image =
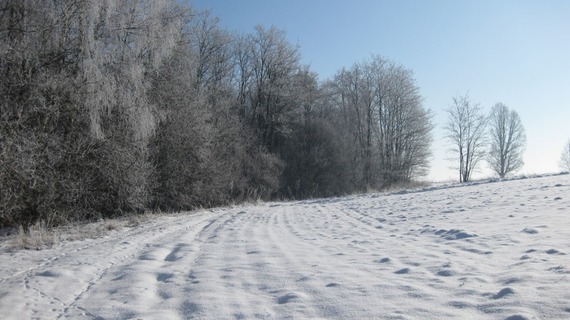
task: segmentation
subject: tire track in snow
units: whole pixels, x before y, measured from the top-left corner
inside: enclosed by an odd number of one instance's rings
[[[325,208],[324,213],[307,212],[305,207],[284,205],[267,208],[252,208],[241,214],[233,226],[221,230],[216,236],[217,241],[208,243],[203,248],[205,255],[195,261],[196,278],[207,285],[197,288],[193,297],[194,313],[190,317],[229,318],[272,318],[277,316],[287,318],[344,317],[370,314],[371,310],[381,296],[370,294],[380,287],[389,292],[401,289],[402,285],[385,284],[381,277],[371,282],[370,276],[378,275],[382,268],[371,262],[377,249],[369,242],[363,242],[366,250],[360,250],[343,235],[355,234],[358,239],[378,230],[371,226],[363,232],[361,225],[352,221],[342,210],[333,206]],[[336,232],[321,232],[319,213],[325,215],[325,220],[338,220]],[[368,300],[360,311],[349,307],[356,304],[362,306],[362,300]],[[406,291],[421,291],[407,285]],[[258,310],[253,315],[250,310]]]
[[[109,246],[113,241],[104,238],[99,240],[88,239],[81,241],[71,243],[63,248],[57,248],[46,250],[39,252],[39,257],[35,257],[36,264],[23,272],[19,272],[3,278],[1,282],[6,282],[6,287],[12,282],[22,282],[22,286],[18,294],[26,300],[26,310],[21,310],[12,308],[6,316],[10,319],[11,315],[17,318],[24,316],[34,317],[33,312],[34,309],[41,309],[40,305],[51,305],[51,310],[57,316],[57,310],[64,307],[68,302],[73,300],[73,295],[81,291],[81,285],[70,288],[68,286],[62,293],[59,287],[52,288],[48,291],[43,289],[46,279],[57,284],[58,278],[67,277],[71,277],[75,273],[82,273],[81,266],[82,262],[75,263],[75,267],[70,270],[58,270],[57,265],[66,263],[73,259],[73,255],[79,252],[89,250],[98,246]],[[31,253],[24,250],[13,254],[13,258],[21,261],[14,264],[21,264]],[[106,268],[100,264],[94,269],[90,267],[89,273],[99,273]],[[139,233],[131,230],[126,233],[132,237]],[[96,279],[96,275],[91,279]],[[30,261],[32,265],[35,263]]]
[[[221,222],[232,218],[232,212],[212,213],[207,211],[200,220],[191,215],[187,217],[190,221],[185,221],[185,217],[181,217],[175,221],[181,225],[170,229],[168,233],[159,238],[144,240],[144,248],[140,250],[127,262],[113,267],[76,302],[73,309],[69,308],[64,316],[70,318],[90,317],[93,313],[99,317],[117,319],[138,317],[147,318],[175,318],[179,316],[178,310],[182,307],[177,303],[177,297],[185,296],[183,283],[192,281],[192,273],[187,271],[187,266],[192,265],[200,251],[203,244],[209,237],[213,230],[217,230]]]
[[[39,261],[33,267],[29,268],[26,272],[3,277],[6,287],[10,286],[11,290],[10,295],[5,294],[11,299],[0,299],[0,308],[7,311],[2,315],[4,319],[62,318],[69,314],[90,315],[87,311],[75,305],[83,296],[97,285],[113,267],[122,265],[135,258],[146,246],[150,242],[156,242],[166,238],[171,234],[191,228],[192,221],[205,215],[211,217],[212,213],[205,213],[190,218],[189,224],[172,225],[181,218],[168,217],[154,221],[150,224],[124,231],[120,238],[108,236],[97,239],[88,239],[67,244],[37,253],[25,251],[16,252],[13,256],[18,260],[26,260],[28,256],[35,256],[27,263],[34,265],[34,261]],[[17,304],[17,300],[25,300],[26,304]],[[8,308],[4,305],[16,305],[16,308]],[[23,284],[17,287],[18,282]],[[17,308],[22,306],[26,309]],[[37,310],[42,310],[40,314]]]

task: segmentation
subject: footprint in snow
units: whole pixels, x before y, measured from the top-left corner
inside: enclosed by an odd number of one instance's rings
[[[437,274],[438,276],[447,277],[455,276],[456,274],[456,272],[452,270],[440,270]]]
[[[497,300],[509,295],[514,294],[514,290],[508,287],[501,289],[498,293],[492,296],[492,299]]]
[[[408,274],[410,272],[410,268],[403,268],[394,272],[396,274]]]
[[[461,230],[454,229],[450,229],[452,230],[447,231],[442,237],[447,240],[458,240],[473,237],[477,237],[477,235],[475,234],[470,234],[465,232]]]
[[[566,254],[555,249],[550,249],[546,251],[547,254],[551,255],[553,254],[564,255]]]
[[[35,274],[38,276],[47,277],[57,277],[61,276],[61,274],[57,272],[49,270],[39,273]]]
[[[149,253],[145,253],[138,257],[140,258],[137,259],[142,260],[147,260],[152,261],[157,260],[155,256],[154,255]]]
[[[565,267],[560,265],[560,266],[553,267],[548,269],[548,271],[552,271],[557,273],[566,274],[570,273],[570,272],[566,271],[566,269]]]
[[[483,251],[475,248],[461,247],[462,250],[473,253],[485,255],[490,255],[494,252],[490,251]]]
[[[522,315],[516,314],[517,315],[512,315],[504,319],[507,320],[528,320],[529,318]]]
[[[460,309],[463,309],[472,307],[472,304],[469,303],[464,301],[451,301],[447,303],[453,307]]]
[[[121,274],[111,279],[111,281],[119,281],[125,279],[127,276],[128,275],[124,273],[122,274]]]
[[[160,282],[165,282],[169,279],[175,276],[171,273],[158,273],[157,276],[156,280]]]
[[[507,285],[515,283],[520,283],[524,282],[524,279],[517,277],[511,277],[506,279],[500,282],[504,283],[503,284]]]
[[[298,294],[294,293],[287,293],[287,294],[280,296],[277,301],[279,305],[280,304],[284,304],[288,303],[293,300],[299,299],[300,297]]]
[[[176,245],[176,246],[164,259],[164,261],[171,262],[173,262],[179,259],[178,253],[182,250],[182,248],[186,246],[186,244],[180,243]]]
[[[529,234],[536,234],[539,232],[535,229],[526,227],[520,232],[523,232]]]
[[[199,305],[193,302],[189,301],[185,301],[181,304],[180,308],[182,312],[182,314],[186,315],[190,315],[199,311],[200,309]]]

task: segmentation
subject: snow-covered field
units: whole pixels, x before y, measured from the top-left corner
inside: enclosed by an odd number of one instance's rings
[[[570,175],[557,176],[459,186],[443,186],[390,194],[373,194],[343,198],[242,206],[160,218],[134,228],[115,231],[105,237],[65,243],[49,250],[0,252],[0,318],[5,319],[183,319],[188,318],[211,319],[305,319],[326,318],[351,319],[570,319]]]

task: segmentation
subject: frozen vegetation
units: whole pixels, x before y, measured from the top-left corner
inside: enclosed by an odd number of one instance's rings
[[[0,260],[0,313],[3,319],[132,319],[182,319],[189,318],[212,319],[312,319],[316,318],[357,319],[559,319],[570,317],[569,263],[570,237],[570,175],[561,175],[517,180],[439,186],[421,189],[319,200],[264,203],[152,219],[135,227],[118,228],[104,237],[61,243],[53,248],[37,251],[9,249],[10,238],[4,239]]]

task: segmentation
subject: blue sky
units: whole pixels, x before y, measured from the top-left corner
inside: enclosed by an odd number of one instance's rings
[[[449,148],[442,129],[447,119],[445,111],[454,95],[469,92],[470,97],[487,111],[497,102],[502,102],[518,112],[525,127],[528,141],[522,173],[558,172],[558,161],[564,145],[570,137],[570,1],[480,0],[475,1],[439,0],[428,1],[414,0],[385,1],[375,0],[342,1],[338,0],[189,0],[190,4],[197,10],[209,10],[221,19],[221,26],[230,31],[242,33],[252,32],[255,25],[275,26],[285,31],[291,43],[299,46],[303,61],[324,80],[335,74],[339,69],[368,58],[372,54],[379,54],[400,63],[413,70],[426,107],[433,110],[435,123],[432,166],[428,179],[435,180],[455,179],[458,175],[451,167]],[[484,177],[492,175],[484,162],[477,176]]]

